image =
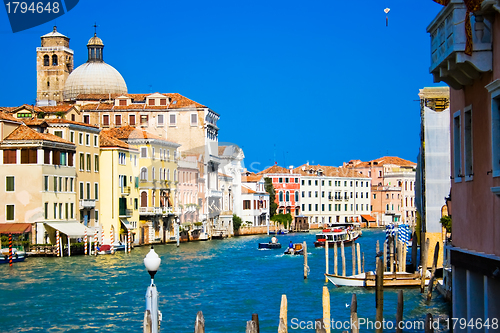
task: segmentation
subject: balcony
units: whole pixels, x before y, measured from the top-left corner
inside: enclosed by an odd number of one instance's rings
[[[142,215],[163,215],[163,209],[166,207],[139,207],[139,214]]]
[[[124,186],[126,187],[121,187],[121,195],[129,195],[131,191],[131,190],[130,186]]]
[[[82,199],[84,200],[80,200],[80,208],[83,209],[87,209],[85,208],[91,209],[95,208],[95,200],[93,199]]]
[[[469,85],[483,73],[492,70],[491,22],[486,19],[481,10],[470,16],[472,31],[473,52],[471,56],[465,54],[466,44],[466,32],[465,28],[466,6],[462,0],[451,0],[449,4],[444,8],[440,12],[427,28],[427,32],[431,34],[431,62],[430,71],[433,75],[435,82],[443,81],[453,88],[459,90],[464,86]]]
[[[279,204],[279,206],[287,207],[291,207],[292,206],[292,202],[290,201],[280,201]]]
[[[132,217],[133,213],[133,210],[131,209],[126,209],[120,208],[119,211],[119,217]]]

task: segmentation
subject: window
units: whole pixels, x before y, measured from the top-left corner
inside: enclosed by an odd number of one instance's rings
[[[251,201],[249,200],[244,200],[243,203],[243,208],[244,210],[248,210],[251,209]]]
[[[44,176],[44,191],[49,191],[49,178],[48,176]]]
[[[99,155],[95,154],[94,159],[94,170],[95,172],[99,172]]]
[[[3,151],[3,163],[6,164],[16,164],[17,162],[17,150],[13,149],[7,149]]]
[[[9,221],[13,221],[15,217],[14,215],[15,207],[14,205],[6,205],[6,220]]]
[[[65,219],[68,220],[69,214],[69,207],[68,203],[65,203]]]
[[[369,185],[369,182],[366,182],[366,187],[370,186]]]
[[[94,147],[98,147],[98,135],[94,135]]]
[[[283,200],[283,193],[281,190],[279,193],[279,201],[282,202]]]
[[[323,203],[321,206],[321,210],[324,211],[325,211],[325,206]]]
[[[141,115],[140,118],[141,126],[147,126],[148,124],[148,115]]]
[[[6,176],[6,190],[7,192],[11,192],[15,191],[15,184],[14,180],[15,180],[14,176]]]
[[[49,55],[44,55],[43,60],[44,58],[44,66],[49,66],[50,64],[50,59]]]
[[[52,55],[52,64],[53,66],[57,66],[58,64],[58,59],[57,55],[53,54],[55,55]]]
[[[315,191],[315,196],[317,199],[318,195],[318,191]]]
[[[190,125],[193,126],[197,126],[198,124],[198,117],[196,113],[192,113],[190,116]]]
[[[37,162],[37,150],[35,149],[22,149],[21,152],[21,164],[36,164]]]
[[[88,115],[84,115],[83,118],[83,122],[86,124],[90,124],[90,116]]]
[[[167,100],[163,98],[161,99],[160,100],[160,105],[167,105]]]
[[[297,178],[295,178],[295,183],[299,184],[297,183],[299,183],[299,179]]]
[[[301,182],[301,185],[305,185],[305,181],[303,179]]]
[[[464,159],[465,181],[472,180],[473,176],[473,159],[472,136],[472,110],[471,106],[464,108]]]
[[[155,159],[155,149],[156,148],[152,147],[152,155],[151,153],[152,157],[151,155],[152,159]]]
[[[82,153],[80,153],[80,171],[83,171],[84,169],[85,164],[83,163],[85,163],[84,160],[84,154]]]
[[[75,134],[74,131],[70,131],[70,142],[75,143],[75,139],[74,134]]]
[[[79,145],[83,145],[83,133],[78,133],[79,135]]]
[[[122,152],[119,152],[118,155],[119,159],[118,157],[118,163],[121,165],[126,165],[126,153]]]
[[[302,191],[302,197],[305,197],[305,191]]]
[[[86,188],[87,192],[86,199],[91,199],[91,185],[88,181],[86,184]]]
[[[67,165],[67,153],[65,152],[61,152],[60,155],[60,165],[64,166]]]
[[[155,105],[155,99],[148,99],[148,105],[153,106]]]
[[[86,146],[90,146],[90,134],[86,134]]]
[[[54,210],[53,208],[53,218],[56,219],[57,219],[57,203],[54,203],[53,206]]]
[[[460,111],[454,112],[453,121],[453,171],[455,182],[460,182],[462,177],[461,162],[461,123]]]
[[[309,191],[308,192],[308,197],[311,197],[311,193],[313,192]]]
[[[164,124],[164,115],[160,114],[159,114],[157,119],[158,125],[159,126],[163,126]]]
[[[169,125],[172,126],[176,126],[176,114],[169,114]]]
[[[170,169],[168,169],[167,172],[167,180],[170,181]]]
[[[85,183],[81,182],[79,184],[79,198],[82,199],[84,198],[84,184]]]
[[[62,219],[63,217],[63,213],[62,215],[63,211],[63,204],[61,203],[59,203],[59,219]]]
[[[102,123],[104,127],[108,127],[109,125],[109,115],[103,115],[102,119]]]
[[[129,125],[134,126],[135,126],[135,115],[129,115]]]
[[[49,215],[48,208],[48,202],[45,202],[44,205],[44,219],[48,219],[48,213]]]
[[[89,154],[87,154],[87,169],[86,169],[89,173],[91,170],[91,155]]]
[[[315,211],[318,211],[318,204],[315,204]]]
[[[318,186],[318,180],[315,180],[315,186]]]
[[[288,201],[286,202],[290,201],[290,195],[288,191],[287,191],[285,195],[285,199],[286,197],[285,201]]]
[[[152,167],[152,180],[155,180],[155,167]]]
[[[289,178],[287,177],[285,177],[285,183],[289,183]]]
[[[492,177],[500,177],[500,84],[500,80],[495,80],[495,81],[486,86],[486,87],[491,94],[491,128],[492,166]]]
[[[62,138],[63,138],[63,132],[61,131],[54,131],[54,135],[59,137]]]
[[[141,158],[147,158],[147,147],[141,147]]]
[[[126,106],[127,104],[127,100],[123,99],[124,100],[119,100],[119,105],[122,106]]]
[[[94,199],[97,200],[98,200],[99,194],[99,187],[98,183],[94,183]]]
[[[148,178],[147,172],[147,168],[143,167],[140,172],[140,177],[141,181],[146,181]]]
[[[54,192],[57,192],[57,178],[58,177],[54,176],[53,181],[53,188]]]
[[[295,200],[296,202],[299,201],[299,191],[296,191],[295,194]]]
[[[167,161],[170,161],[170,150],[167,150]]]

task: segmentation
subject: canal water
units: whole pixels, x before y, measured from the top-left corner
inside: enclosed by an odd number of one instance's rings
[[[259,315],[261,332],[277,332],[281,295],[286,293],[288,301],[288,323],[290,332],[315,332],[305,328],[309,322],[322,316],[322,292],[325,268],[324,249],[312,246],[316,234],[312,232],[278,236],[283,250],[257,250],[258,242],[268,242],[269,236],[249,236],[203,242],[182,243],[179,248],[172,244],[155,246],[155,250],[163,260],[155,279],[159,293],[159,306],[163,316],[161,332],[193,332],[196,312],[204,311],[206,332],[245,332],[246,323],[254,312]],[[142,322],[145,305],[145,294],[150,278],[143,265],[143,259],[150,248],[140,247],[134,249],[130,255],[123,253],[96,257],[80,256],[57,258],[28,258],[26,262],[0,266],[0,303],[2,307],[0,318],[0,332],[142,332]],[[358,316],[373,321],[375,316],[375,292],[360,288],[336,287],[328,283],[331,296],[331,316],[334,321],[347,321],[351,310],[345,305],[350,303],[353,291],[358,296]],[[404,321],[423,321],[428,311],[436,318],[446,320],[450,308],[436,292],[431,302],[427,303],[417,289],[405,289]],[[383,241],[385,234],[379,230],[365,230],[359,241],[365,256],[365,270],[374,270],[375,240]],[[307,241],[310,272],[309,279],[303,280],[303,257],[282,255],[289,241],[298,242]],[[395,321],[397,298],[397,289],[384,292],[384,320]],[[351,272],[351,247],[346,247],[347,274]],[[374,331],[362,327],[362,332]],[[423,331],[409,329],[404,332]],[[332,248],[330,258],[334,257]]]

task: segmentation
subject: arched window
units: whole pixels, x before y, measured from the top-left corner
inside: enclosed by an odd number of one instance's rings
[[[52,55],[52,64],[53,66],[57,66],[58,64],[58,59],[57,55]]]
[[[167,179],[169,182],[171,177],[170,176],[170,169],[168,169],[167,172]]]
[[[299,200],[299,191],[295,191],[295,201],[298,202]]]
[[[48,66],[50,65],[49,61],[50,63],[50,59],[49,55],[44,55],[44,66]]]
[[[283,200],[283,192],[280,191],[279,194],[279,201],[282,202]]]
[[[155,180],[155,169],[156,168],[152,167],[152,180]]]
[[[286,199],[286,201],[290,201],[290,198],[288,190],[285,195]]]
[[[175,178],[172,180],[177,181],[177,170],[174,170],[173,178]]]
[[[156,207],[155,201],[156,197],[156,194],[154,190],[152,192],[152,201],[151,206]]]
[[[146,167],[142,167],[144,168],[141,168],[140,177],[141,180],[146,181],[148,178],[147,172],[147,168]]]
[[[166,180],[166,169],[163,169],[163,180]]]

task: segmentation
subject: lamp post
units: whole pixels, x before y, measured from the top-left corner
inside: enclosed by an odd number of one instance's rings
[[[148,309],[151,322],[148,330],[145,329],[144,332],[157,333],[159,332],[159,321],[161,321],[161,313],[158,309],[158,292],[156,287],[154,283],[154,277],[161,263],[161,259],[151,245],[151,249],[144,259],[144,264],[147,270],[151,277],[151,285],[147,287],[146,298],[146,317]],[[147,323],[147,318],[145,318],[144,326],[146,327]]]

